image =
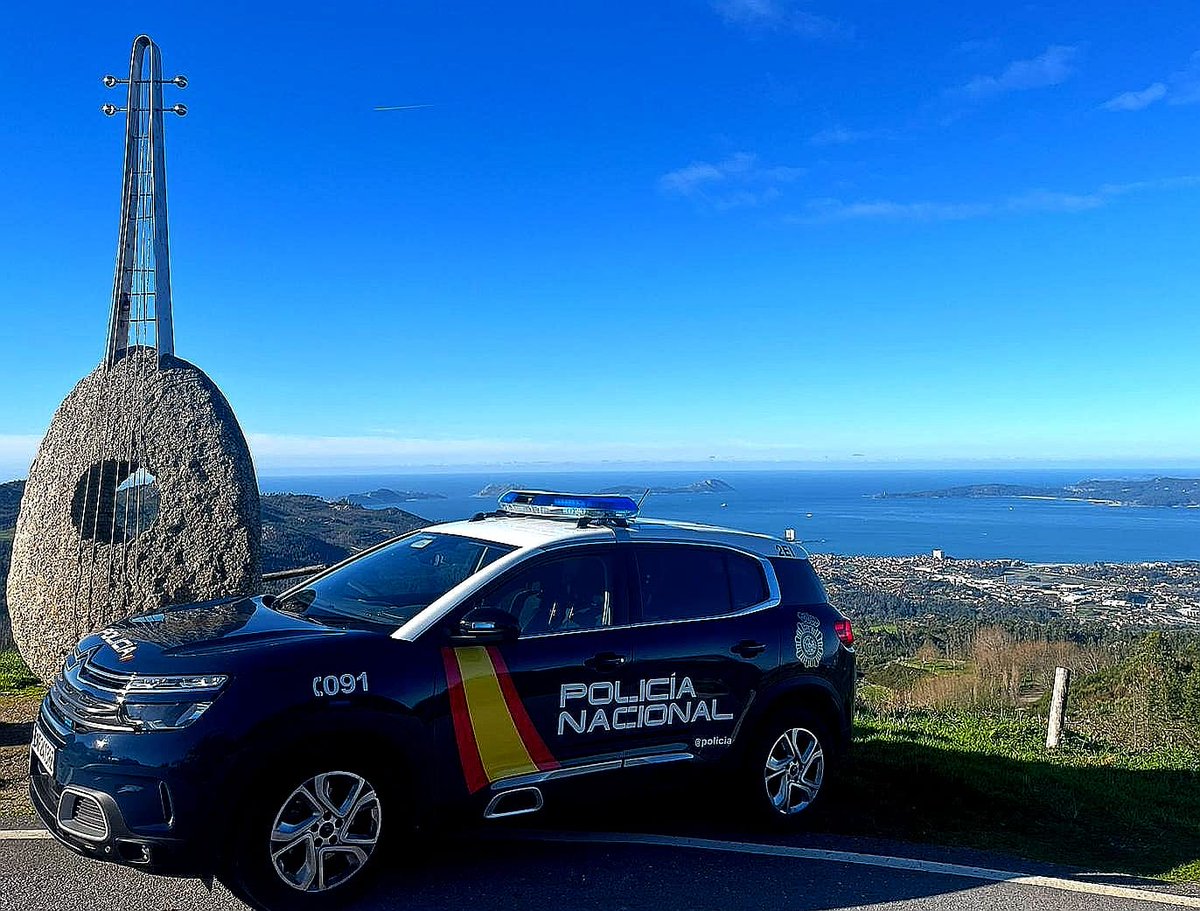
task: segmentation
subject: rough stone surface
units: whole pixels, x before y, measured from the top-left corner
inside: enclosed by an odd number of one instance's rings
[[[153,349],[136,349],[110,368],[99,367],[79,383],[56,412],[30,471],[15,531],[7,594],[15,642],[29,667],[44,680],[50,680],[77,639],[118,619],[169,605],[255,592],[261,583],[261,519],[257,483],[248,446],[230,406],[218,388],[199,368],[166,354],[157,368]],[[95,496],[86,479],[118,479],[139,468],[156,477],[156,511],[147,507],[140,534],[123,500]]]

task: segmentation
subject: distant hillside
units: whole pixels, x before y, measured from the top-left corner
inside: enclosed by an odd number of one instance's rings
[[[353,553],[403,533],[429,524],[426,520],[398,508],[371,509],[345,502],[330,502],[315,496],[292,494],[266,494],[261,497],[263,525],[263,570],[269,572],[341,560]]]
[[[26,484],[23,480],[0,483],[0,532],[14,528],[16,523],[21,498]]]
[[[381,506],[414,501],[446,499],[442,494],[403,490],[399,491],[388,488],[379,488],[372,491],[347,495],[343,499],[350,504],[368,506]]]
[[[723,480],[715,478],[710,478],[679,486],[653,486],[648,489],[651,494],[658,495],[725,492],[735,490],[732,486]],[[632,496],[639,496],[645,493],[647,488],[643,486],[629,485],[618,485],[604,489],[603,493],[614,493]]]
[[[706,493],[733,491],[733,487],[725,481],[714,477],[679,486],[654,486],[649,488],[649,493],[658,495],[669,494]],[[594,493],[615,494],[638,497],[648,492],[645,485],[612,485]],[[498,497],[512,489],[529,489],[519,484],[493,484],[487,485],[474,496],[479,497]]]
[[[1157,477],[1150,479],[1092,479],[1061,487],[1050,487],[1008,484],[987,484],[960,486],[936,490],[905,492],[890,492],[878,494],[878,498],[1027,498],[1090,501],[1101,505],[1155,507],[1200,507],[1200,478]]]
[[[4,648],[11,644],[6,597],[6,582],[11,562],[11,551],[13,537],[20,501],[25,485],[25,481],[12,481],[0,484],[0,648]]]
[[[510,490],[517,489],[523,489],[523,485],[512,483],[501,484],[499,483],[489,483],[473,496],[483,498],[497,498]]]
[[[422,518],[397,508],[371,509],[343,502],[329,502],[314,496],[290,494],[265,494],[261,496],[263,528],[263,569],[268,572],[339,561],[358,551],[429,523]],[[7,647],[10,641],[5,591],[11,556],[12,539],[25,481],[11,481],[0,485],[0,648]]]

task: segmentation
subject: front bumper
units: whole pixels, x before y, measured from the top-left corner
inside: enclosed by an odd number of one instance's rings
[[[56,770],[47,770],[36,756],[30,756],[30,797],[36,812],[55,839],[78,854],[145,870],[152,873],[179,876],[203,876],[209,874],[211,865],[205,852],[175,833],[174,814],[165,782],[134,773],[84,774],[85,769],[73,764],[74,758],[60,748]],[[127,803],[132,792],[161,802],[161,823],[149,827],[129,825],[117,797]],[[53,730],[59,735],[51,741],[60,747],[63,735],[40,716],[37,723],[46,734]]]

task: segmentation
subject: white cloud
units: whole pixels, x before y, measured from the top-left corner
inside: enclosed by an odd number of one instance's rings
[[[948,94],[955,97],[978,100],[1010,92],[1053,86],[1063,83],[1075,73],[1074,64],[1079,55],[1079,49],[1073,46],[1051,45],[1042,54],[1030,59],[1011,62],[999,75],[977,75],[962,86],[950,90]]]
[[[702,462],[716,452],[721,460],[807,460],[823,458],[825,454],[806,443],[733,439],[719,440],[633,441],[618,443],[597,443],[594,439],[570,441],[520,438],[436,439],[371,436],[328,436],[250,433],[248,437],[259,474],[311,470],[336,471],[414,468],[556,464],[597,464],[603,462]]]
[[[1102,109],[1115,112],[1125,112],[1138,111],[1164,100],[1168,105],[1184,105],[1200,103],[1200,51],[1196,51],[1190,57],[1184,67],[1170,75],[1166,82],[1156,82],[1141,91],[1128,91],[1118,94],[1100,106]]]
[[[425,438],[388,434],[312,435],[249,432],[247,436],[258,474],[333,473],[439,467],[501,467],[511,465],[597,465],[604,462],[661,464],[668,463],[701,463],[712,457],[725,461],[817,461],[829,455],[809,442],[733,439],[634,439],[623,442],[596,442],[601,437],[569,440],[489,437],[471,438]],[[26,477],[41,437],[0,434],[0,481]]]
[[[824,198],[810,201],[808,214],[792,220],[804,222],[818,221],[891,220],[940,221],[957,220],[976,217],[990,213],[987,204],[964,204],[925,202],[900,202],[884,199],[853,202],[847,202],[834,198]]]
[[[713,0],[712,6],[726,22],[753,30],[766,31],[790,31],[807,38],[818,39],[847,37],[852,31],[849,27],[835,20],[808,12],[790,0]]]
[[[950,221],[1010,214],[1039,213],[1073,213],[1101,208],[1115,198],[1136,193],[1200,187],[1200,176],[1181,177],[1103,185],[1092,192],[1083,194],[1036,190],[996,200],[959,203],[931,202],[927,201],[901,202],[887,199],[849,202],[829,197],[810,201],[807,213],[793,217],[791,221],[803,223],[864,220]]]
[[[790,166],[762,164],[756,155],[740,151],[719,162],[695,162],[665,174],[658,181],[659,190],[667,194],[684,197],[720,210],[761,205],[778,197],[780,185],[795,181],[805,173],[804,168]]]
[[[1185,67],[1172,75],[1170,79],[1171,84],[1168,103],[1174,105],[1180,105],[1200,103],[1200,51],[1196,51],[1190,57]]]
[[[35,456],[37,448],[41,441],[39,436],[19,434],[0,434],[0,481],[26,476]]]
[[[1101,187],[1098,192],[1106,197],[1111,197],[1152,190],[1192,189],[1200,186],[1200,176],[1192,175],[1185,175],[1180,177],[1155,179],[1117,184],[1106,184]]]
[[[554,445],[537,441],[517,439],[452,439],[410,438],[376,435],[313,435],[249,433],[248,440],[258,467],[336,466],[345,465],[474,464],[518,458],[537,458],[552,450]]]
[[[726,177],[726,172],[723,167],[705,162],[697,162],[663,175],[658,182],[661,190],[688,196],[700,190],[706,185],[723,181]]]
[[[1095,209],[1104,206],[1110,197],[1124,191],[1113,187],[1110,192],[1103,188],[1095,193],[1079,194],[1042,190],[1033,190],[1004,200],[996,207],[998,211],[1019,213],[1028,212],[1070,213]]]
[[[819,131],[808,140],[810,144],[816,146],[825,146],[842,145],[882,138],[887,138],[890,134],[880,130],[853,130],[838,126]]]
[[[1161,82],[1156,82],[1141,91],[1128,91],[1117,95],[1100,106],[1105,110],[1119,112],[1138,111],[1164,98],[1168,92],[1165,84]]]

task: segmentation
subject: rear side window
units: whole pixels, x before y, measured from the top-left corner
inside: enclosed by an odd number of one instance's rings
[[[808,560],[804,559],[773,558],[769,561],[774,569],[780,587],[782,602],[791,605],[827,603],[827,597],[823,586]]]
[[[768,591],[761,565],[753,558],[721,548],[686,545],[640,545],[635,548],[643,622],[681,620],[722,615],[744,609],[767,600]]]

